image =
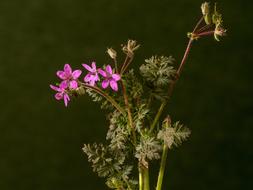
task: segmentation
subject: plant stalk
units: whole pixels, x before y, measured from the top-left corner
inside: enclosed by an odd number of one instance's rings
[[[96,92],[102,96],[110,102],[120,113],[124,115],[125,113],[124,109],[110,96],[102,91],[102,90],[95,86],[91,86],[83,83],[81,83],[85,89],[86,88],[87,88],[92,90]]]
[[[169,98],[171,97],[174,87],[177,81],[180,76],[183,67],[186,62],[187,59],[194,40],[195,39],[190,38],[187,45],[183,58],[182,57],[181,63],[178,69],[177,70],[177,77],[175,81],[170,84],[168,91]],[[163,101],[155,117],[155,118],[152,123],[150,127],[149,133],[151,133],[154,129],[157,123],[158,122],[161,115],[167,103],[167,101]],[[191,33],[195,33],[199,27],[203,20],[203,17],[201,17],[194,28],[193,32]],[[206,36],[206,33],[201,33],[201,35],[205,34]],[[198,36],[199,36],[199,34],[195,34]]]
[[[143,176],[144,180],[143,178],[144,182],[144,190],[150,190],[149,181],[149,169],[147,168],[143,168]]]
[[[168,151],[168,148],[164,143],[163,147],[163,151],[162,155],[160,168],[158,178],[156,189],[157,190],[161,190],[162,186],[163,179],[164,175],[165,167],[166,167],[166,163]]]
[[[126,88],[122,80],[121,82],[122,90],[123,94],[126,107],[127,111],[129,125],[130,127],[131,132],[132,130],[133,140],[133,144],[136,144],[136,135],[134,127],[133,122],[132,116],[129,103],[127,95]]]
[[[143,171],[140,165],[139,167],[139,190],[143,190]]]

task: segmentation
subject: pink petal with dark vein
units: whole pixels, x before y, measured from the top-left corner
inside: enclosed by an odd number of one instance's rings
[[[91,80],[91,76],[92,76],[89,72],[84,78],[85,83],[86,82],[89,82]]]
[[[98,69],[98,73],[101,75],[106,78],[107,76],[106,72],[104,70],[100,69]]]
[[[63,97],[63,93],[60,92],[55,94],[55,99],[57,100],[61,100]]]
[[[95,73],[96,70],[96,63],[94,62],[92,62],[92,68]]]
[[[112,74],[112,78],[116,81],[119,81],[121,78],[119,74]]]
[[[53,85],[50,85],[50,88],[56,91],[60,92],[62,90],[60,88]]]
[[[118,91],[118,86],[116,81],[112,80],[111,79],[110,84],[111,88],[115,91]]]
[[[90,66],[86,64],[82,64],[83,67],[87,70],[91,72],[93,72],[93,70]]]
[[[68,89],[68,82],[69,81],[65,80],[61,82],[59,86],[62,91],[66,89],[67,87]]]
[[[57,71],[57,73],[56,73],[59,78],[63,80],[66,80],[67,78],[64,71]]]
[[[72,69],[70,65],[69,64],[65,64],[64,66],[64,70],[66,77],[70,77],[72,73]]]
[[[64,94],[64,103],[67,108],[68,103],[70,100],[70,99],[68,95],[68,94]]]
[[[75,70],[72,74],[72,78],[74,79],[78,79],[82,73],[82,71],[80,70]]]
[[[95,86],[95,82],[97,82],[95,80],[91,80],[89,83],[90,86]]]
[[[78,84],[77,81],[73,80],[71,81],[70,81],[69,85],[71,89],[75,89],[78,88]]]
[[[104,80],[102,83],[102,88],[104,88],[104,89],[108,87],[109,83],[109,80]]]
[[[107,65],[106,67],[106,71],[110,74],[112,74],[112,69],[110,65]]]

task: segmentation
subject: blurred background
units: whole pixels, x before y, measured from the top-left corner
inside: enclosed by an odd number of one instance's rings
[[[62,103],[54,100],[54,93],[48,85],[57,81],[55,74],[56,70],[62,69],[65,63],[70,63],[75,68],[81,68],[81,63],[89,63],[94,59],[99,65],[111,63],[105,52],[107,47],[119,48],[128,39],[135,39],[143,45],[137,53],[133,64],[139,65],[147,58],[153,55],[173,55],[179,63],[187,42],[186,32],[190,32],[201,15],[200,8],[202,0],[152,0],[148,1],[140,0],[95,0],[89,1],[76,0],[0,0],[0,7],[0,128],[0,190],[105,190],[104,180],[95,175],[81,150],[83,143],[104,142],[107,129],[107,123],[102,110],[86,96],[70,103],[67,109]],[[165,179],[166,189],[180,190],[184,189],[223,190],[251,189],[253,172],[252,130],[253,124],[253,96],[251,72],[253,68],[252,28],[252,1],[219,0],[219,6],[224,16],[224,22],[229,34],[219,43],[215,42],[212,37],[195,42],[182,76],[176,87],[171,103],[167,110],[174,120],[181,120],[193,131],[190,140],[178,149],[169,152],[167,169]]]

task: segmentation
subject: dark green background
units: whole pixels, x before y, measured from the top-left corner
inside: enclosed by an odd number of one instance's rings
[[[0,120],[0,190],[92,190],[105,189],[104,182],[94,174],[81,150],[83,143],[104,141],[107,128],[104,113],[100,110],[98,105],[91,102],[88,97],[83,97],[76,101],[72,101],[67,110],[62,104],[55,101],[53,97],[54,92],[48,86],[57,80],[55,72],[67,62],[78,68],[82,62],[88,63],[93,59],[100,65],[109,63],[109,59],[105,52],[107,46],[117,48],[129,38],[137,39],[142,45],[136,56],[135,65],[142,64],[144,59],[154,54],[173,55],[179,62],[187,42],[186,32],[190,31],[200,16],[200,0],[153,0],[149,1],[139,0],[8,0],[0,0],[0,7]],[[252,71],[253,67],[252,30],[252,1],[225,0],[219,2],[229,34],[219,44],[211,38],[200,40],[195,43],[182,76],[176,88],[168,111],[175,121],[180,119],[192,129],[192,135],[189,141],[180,148],[169,152],[168,165],[165,178],[167,189],[180,190],[188,189],[201,190],[231,190],[240,189],[247,190],[252,188],[253,164],[252,144],[253,110]]]

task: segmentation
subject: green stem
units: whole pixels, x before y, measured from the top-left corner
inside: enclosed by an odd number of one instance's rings
[[[177,79],[171,83],[170,84],[168,91],[168,94],[169,98],[170,98],[174,89],[174,87],[176,83],[176,82],[182,71],[182,69],[187,59],[192,45],[193,39],[189,39],[189,41],[183,57],[180,65],[179,68],[178,67],[176,74],[177,72]],[[163,101],[158,111],[152,124],[151,125],[149,132],[150,134],[153,131],[156,125],[159,120],[162,113],[167,103],[167,101]]]
[[[144,190],[150,190],[149,183],[149,169],[147,168],[143,168],[143,172],[144,184]]]
[[[159,173],[157,184],[156,190],[161,190],[162,186],[162,185],[164,174],[166,163],[167,156],[168,152],[168,148],[164,143],[163,148],[163,150],[161,162]]]
[[[92,90],[96,92],[102,96],[110,102],[120,113],[124,115],[125,113],[124,109],[110,96],[102,91],[102,90],[97,87],[88,85],[83,83],[81,83],[85,89],[86,88],[87,88]]]
[[[143,190],[143,171],[140,165],[139,167],[139,190]]]
[[[152,123],[150,128],[149,133],[151,133],[154,129],[157,123],[158,122],[161,115],[165,106],[166,106],[167,102],[165,101],[163,101],[162,104],[161,104],[159,109],[155,117],[155,118]]]
[[[176,82],[180,76],[183,67],[186,62],[187,59],[194,40],[195,39],[190,38],[187,46],[183,57],[181,61],[181,63],[176,73],[177,73],[177,79],[173,82],[171,83],[169,87],[168,94],[169,98],[171,97],[174,87],[176,83]],[[164,109],[167,103],[167,101],[163,101],[161,105],[160,106],[159,110],[156,115],[155,118],[152,123],[150,127],[149,133],[151,133],[154,129],[157,124]],[[197,30],[203,20],[203,17],[201,17],[201,18],[194,28],[193,33]]]

